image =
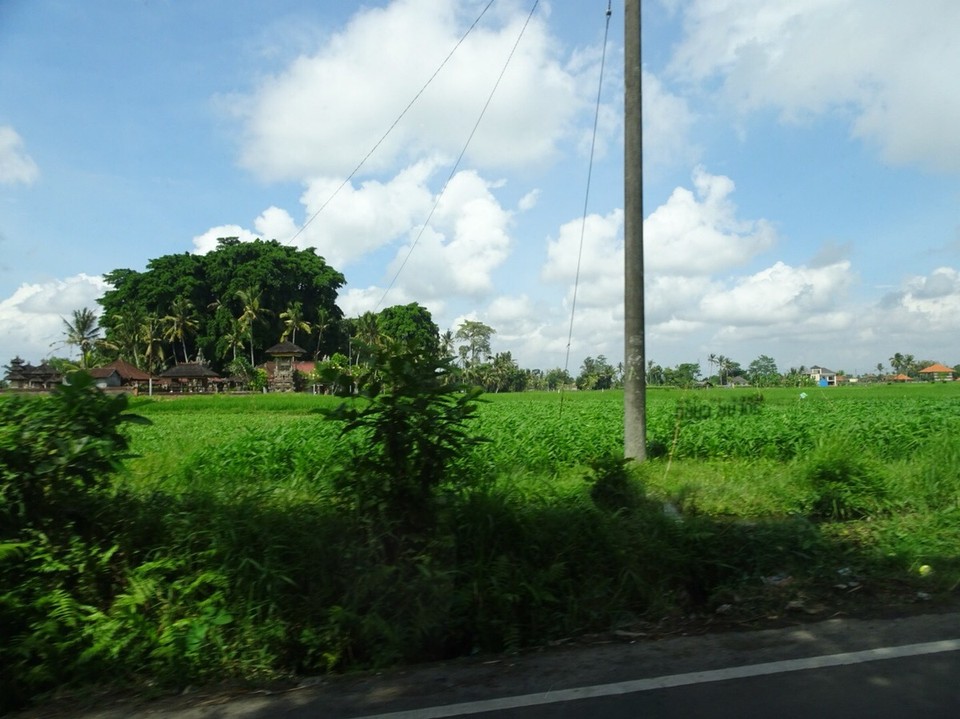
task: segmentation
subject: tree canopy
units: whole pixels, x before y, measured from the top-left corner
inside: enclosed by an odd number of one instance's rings
[[[182,354],[188,352],[185,346],[191,338],[194,359],[199,354],[219,367],[232,359],[236,349],[242,346],[253,359],[260,360],[264,349],[277,343],[287,328],[284,315],[297,303],[306,319],[320,314],[337,323],[343,315],[336,305],[337,292],[345,284],[345,278],[311,248],[301,250],[272,241],[241,242],[238,238],[221,238],[216,249],[206,255],[185,254],[167,255],[149,261],[145,272],[117,268],[104,277],[111,287],[99,301],[104,310],[101,325],[105,327],[107,340],[123,358],[136,363],[158,352],[151,348],[153,327],[158,321],[162,338],[165,321],[168,342],[175,340]],[[308,349],[316,348],[318,355],[336,348],[326,346],[335,334],[327,333],[319,344],[305,343]],[[185,308],[194,310],[187,322],[184,317]]]
[[[440,334],[429,310],[417,303],[387,307],[377,315],[377,329],[380,334],[404,345],[413,352],[433,357],[440,353]]]

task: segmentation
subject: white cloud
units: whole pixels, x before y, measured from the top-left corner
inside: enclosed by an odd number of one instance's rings
[[[736,207],[730,199],[736,185],[726,176],[711,175],[699,167],[693,174],[694,191],[684,188],[676,188],[666,203],[655,210],[644,222],[646,268],[655,273],[695,276],[704,276],[744,265],[760,253],[771,248],[777,238],[771,224],[765,220],[742,220],[737,217]]]
[[[572,283],[577,276],[578,262],[580,286],[577,292],[578,302],[582,300],[589,304],[608,304],[623,298],[623,211],[618,209],[605,216],[589,215],[586,220],[576,219],[562,225],[557,239],[548,241],[547,260],[541,272],[542,279],[548,282]]]
[[[439,202],[428,227],[421,232],[415,226],[411,232],[411,241],[398,249],[396,257],[388,268],[388,276],[393,277],[400,271],[396,281],[409,292],[425,299],[455,297],[481,299],[493,292],[493,272],[508,258],[511,242],[509,232],[511,214],[501,206],[490,190],[496,184],[488,182],[472,171],[463,171],[452,178]]]
[[[695,117],[685,99],[668,91],[658,77],[645,69],[642,73],[643,105],[644,160],[646,166],[676,163],[688,166],[694,162],[700,150],[691,140],[690,133]]]
[[[0,185],[10,185],[19,184],[30,185],[38,179],[40,172],[35,162],[25,150],[23,141],[19,134],[10,126],[0,126]]]
[[[704,320],[738,326],[778,326],[784,323],[802,322],[819,317],[845,302],[845,293],[853,281],[849,262],[846,261],[820,268],[791,267],[781,262],[750,276],[739,279],[734,287],[727,289],[715,288],[704,295],[698,305]]]
[[[70,350],[63,347],[63,318],[69,318],[74,310],[87,307],[99,311],[96,300],[109,288],[102,278],[80,274],[63,280],[53,280],[43,283],[21,284],[8,299],[0,301],[0,325],[5,329],[0,336],[0,356],[4,361],[17,355],[35,364],[52,354],[69,355]]]
[[[960,329],[960,271],[950,267],[939,267],[926,276],[913,276],[906,278],[900,290],[886,298],[876,309],[878,314],[877,321],[882,322],[894,334],[911,334],[921,331],[931,339],[935,338],[948,339],[953,347],[952,339]],[[956,361],[960,361],[960,353],[953,349],[956,354]],[[916,355],[913,350],[906,350]]]
[[[518,203],[518,209],[521,211],[527,211],[533,209],[536,205],[540,196],[540,189],[534,189],[523,196]]]
[[[698,335],[716,332],[701,304],[718,311],[729,311],[751,300],[749,289],[762,282],[759,275],[752,278],[731,278],[725,285],[712,277],[749,262],[774,244],[775,234],[767,220],[743,220],[731,199],[735,184],[728,177],[711,175],[699,167],[692,176],[694,191],[678,186],[667,201],[650,214],[644,225],[645,259],[645,311],[649,336],[671,343],[682,337],[695,344]],[[581,234],[583,238],[576,316],[574,322],[576,339],[571,349],[617,356],[622,352],[624,279],[623,274],[623,212],[617,209],[606,216],[589,215],[585,224],[576,219],[562,225],[557,239],[548,241],[547,260],[540,275],[546,282],[572,283],[576,273]],[[573,294],[571,283],[565,297],[568,313]],[[779,318],[768,312],[766,321],[771,324],[779,323]],[[739,312],[752,321],[756,312]]]
[[[443,302],[450,298],[481,300],[494,291],[493,274],[509,256],[511,246],[510,229],[513,214],[502,207],[492,191],[501,183],[488,181],[473,171],[461,171],[451,179],[440,198],[433,196],[426,184],[432,165],[420,162],[386,183],[369,181],[356,188],[348,184],[296,238],[295,246],[315,248],[332,266],[341,268],[387,246],[396,245],[394,257],[387,267],[384,278],[388,283],[397,278],[384,302],[390,305],[412,301]],[[285,211],[272,206],[254,222],[262,235],[288,241],[294,231],[293,221]],[[308,217],[319,210],[341,183],[334,180],[313,181],[302,197]],[[351,289],[344,296],[346,314],[352,317],[354,308],[375,309],[384,290],[372,287],[362,290]],[[249,242],[256,235],[235,225],[213,228],[194,240],[195,247],[208,251],[215,246],[215,239],[227,233]],[[430,217],[428,227],[422,224]]]
[[[385,7],[361,9],[346,26],[313,55],[301,55],[282,72],[264,80],[251,96],[234,100],[234,109],[245,125],[242,164],[267,179],[298,179],[311,176],[346,176],[357,166],[434,72],[473,19],[476,6],[432,0],[398,0]],[[549,34],[543,14],[534,15],[468,149],[467,161],[484,168],[525,167],[552,159],[560,142],[571,135],[576,116],[592,104],[578,93],[578,75],[563,63],[558,42]],[[526,20],[526,13],[513,6],[509,11],[487,14],[369,160],[365,171],[378,172],[439,151],[453,157],[460,152]],[[589,75],[596,70],[589,64],[575,72]]]
[[[887,161],[897,164],[916,164],[939,170],[960,170],[960,137],[954,129],[960,124],[960,95],[944,90],[953,86],[960,71],[960,45],[955,40],[955,29],[960,23],[960,5],[952,0],[931,0],[920,4],[878,3],[873,0],[798,0],[788,3],[772,3],[765,0],[693,0],[684,7],[685,38],[676,46],[669,73],[674,79],[712,86],[717,81],[724,97],[743,113],[768,107],[779,110],[784,121],[792,122],[827,112],[840,112],[850,117],[852,135],[876,144]]]
[[[294,243],[300,247],[313,246],[331,265],[339,268],[347,266],[382,247],[395,241],[417,225],[424,222],[435,200],[427,184],[435,166],[434,162],[423,161],[401,170],[394,178],[385,182],[370,180],[356,186],[351,183],[344,185],[342,179],[322,178],[311,181],[301,198],[304,208],[305,220],[313,218]],[[293,224],[286,217],[284,223]]]

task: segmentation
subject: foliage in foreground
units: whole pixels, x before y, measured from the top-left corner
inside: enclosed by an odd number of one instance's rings
[[[413,357],[400,357],[328,422],[310,414],[306,399],[283,398],[137,403],[136,410],[155,419],[154,427],[132,427],[136,437],[151,439],[181,423],[181,438],[211,422],[186,423],[184,418],[217,408],[246,428],[209,437],[177,466],[163,462],[164,476],[135,475],[112,483],[109,473],[126,450],[123,406],[89,388],[64,397],[23,401],[1,426],[6,448],[20,448],[16,426],[32,427],[53,439],[46,447],[65,480],[87,489],[59,494],[28,521],[16,518],[18,502],[5,500],[0,550],[0,693],[9,708],[58,685],[151,680],[170,687],[228,677],[252,679],[437,659],[485,651],[515,651],[557,639],[681,612],[709,613],[724,604],[763,594],[770,576],[835,583],[838,568],[864,575],[886,571],[900,577],[924,564],[936,567],[922,582],[949,590],[957,567],[960,518],[960,442],[939,431],[916,435],[909,464],[899,452],[875,453],[866,439],[852,453],[843,437],[827,437],[786,461],[711,459],[712,465],[681,460],[677,451],[637,469],[611,451],[618,417],[595,395],[568,404],[564,422],[524,396],[476,405],[474,395],[427,381]],[[667,403],[653,408],[655,432],[683,434],[719,421],[720,412],[703,413],[676,432],[677,412]],[[808,415],[803,405],[765,403],[760,414],[725,422],[727,435],[798,408],[791,431]],[[4,456],[4,498],[19,496],[31,474],[9,454]],[[64,435],[65,416],[98,418]],[[396,463],[392,442],[401,440],[415,450]],[[679,521],[661,510],[665,498],[683,510]],[[880,415],[861,414],[863,428],[884,426]],[[941,430],[953,410],[940,408]],[[494,441],[474,444],[481,432]]]

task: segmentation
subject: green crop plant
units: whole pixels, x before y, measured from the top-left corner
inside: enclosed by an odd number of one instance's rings
[[[873,516],[888,508],[889,502],[883,468],[878,462],[848,441],[840,439],[823,440],[810,457],[804,460],[800,466],[801,475],[810,486],[812,494],[810,512],[814,518],[822,520],[841,520],[858,519]]]

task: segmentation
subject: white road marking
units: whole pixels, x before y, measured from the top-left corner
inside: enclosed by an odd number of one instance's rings
[[[593,698],[627,694],[682,686],[806,670],[955,651],[960,650],[960,638],[932,642],[880,648],[806,658],[785,660],[712,670],[695,672],[531,694],[364,716],[356,719],[438,719]]]

